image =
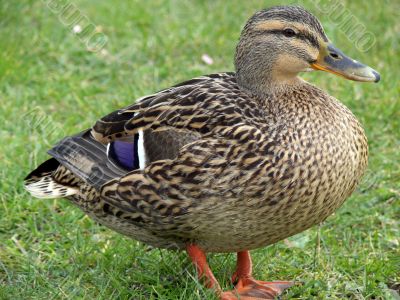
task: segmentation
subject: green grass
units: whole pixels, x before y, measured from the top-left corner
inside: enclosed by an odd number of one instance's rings
[[[136,98],[198,75],[233,69],[232,58],[240,30],[245,21],[255,10],[278,3],[274,1],[169,1],[121,1],[117,2],[88,0],[72,2],[109,38],[103,52],[89,53],[83,44],[46,6],[44,1],[2,1],[0,5],[0,165],[0,299],[212,299],[212,295],[193,278],[195,273],[184,253],[153,250],[96,224],[65,200],[37,200],[29,196],[21,186],[25,175],[47,157],[46,150],[64,136],[75,133],[92,125],[96,119],[109,112],[130,103]],[[253,252],[256,276],[265,280],[294,279],[305,282],[303,286],[293,288],[284,295],[284,299],[399,299],[393,290],[399,289],[400,258],[400,174],[399,25],[398,21],[399,1],[345,1],[345,7],[376,36],[376,44],[366,52],[360,52],[336,25],[334,17],[321,13],[312,2],[303,3],[321,19],[331,40],[351,56],[365,62],[381,72],[382,80],[378,85],[349,82],[325,73],[305,74],[305,78],[326,90],[347,105],[364,124],[370,146],[370,163],[369,172],[358,189],[337,213],[320,226],[313,228],[286,241]],[[211,266],[224,288],[230,288],[229,279],[236,261],[232,255],[209,255]],[[206,52],[215,60],[212,66],[203,63],[200,56]]]

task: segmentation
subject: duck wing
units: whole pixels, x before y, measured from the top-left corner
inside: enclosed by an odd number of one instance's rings
[[[164,131],[169,129],[181,131],[187,131],[203,135],[210,133],[214,130],[240,123],[257,126],[260,120],[265,120],[264,111],[258,108],[254,99],[239,89],[234,73],[220,73],[206,76],[202,76],[180,84],[152,95],[139,99],[136,103],[125,108],[115,111],[96,122],[92,129],[92,134],[95,139],[103,143],[108,143],[114,140],[124,139],[135,134],[140,130],[152,129],[154,131]]]
[[[197,221],[199,225],[206,212],[215,209],[225,210],[227,204],[224,200],[243,199],[244,194],[256,195],[263,192],[266,185],[255,181],[266,179],[259,174],[267,171],[260,167],[266,167],[266,161],[260,153],[266,150],[261,147],[265,138],[260,127],[265,121],[264,110],[260,108],[255,99],[242,92],[238,87],[233,73],[220,74],[200,77],[154,95],[141,99],[138,103],[114,112],[98,121],[92,129],[92,133],[96,140],[106,144],[119,139],[125,140],[143,130],[150,130],[154,132],[172,130],[199,134],[199,138],[182,146],[176,157],[151,162],[142,170],[133,170],[122,176],[109,181],[101,187],[100,194],[104,201],[130,214],[130,219],[154,230],[160,230],[169,235],[175,229],[180,235],[193,234],[192,228],[184,234],[182,228],[191,223],[194,227]]]

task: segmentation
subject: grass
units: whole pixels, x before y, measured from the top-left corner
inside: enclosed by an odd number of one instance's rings
[[[21,187],[25,175],[47,157],[46,150],[64,136],[75,133],[92,125],[96,119],[112,110],[130,103],[136,98],[198,75],[233,69],[232,58],[240,30],[246,19],[256,10],[279,2],[241,1],[150,1],[121,1],[113,5],[111,1],[84,0],[71,2],[109,38],[103,51],[96,53],[87,51],[84,43],[41,1],[2,1],[0,8],[0,117],[1,121],[0,134],[0,299],[212,299],[213,295],[193,278],[194,270],[184,254],[155,250],[149,251],[146,246],[97,225],[71,204],[63,200],[44,201],[31,198]],[[335,23],[335,13],[322,14],[312,2],[302,3],[321,19],[331,40],[351,56],[367,63],[381,72],[382,80],[378,85],[349,82],[325,73],[305,74],[306,79],[327,90],[350,107],[364,125],[370,143],[370,163],[369,172],[358,189],[336,214],[319,227],[315,227],[287,240],[254,252],[256,277],[268,279],[297,279],[306,284],[293,288],[284,295],[284,299],[399,299],[400,265],[400,228],[400,157],[399,44],[398,1],[345,1],[344,6],[377,38],[374,46],[366,52],[359,51]],[[226,255],[210,255],[209,260],[216,275],[225,288],[229,288],[229,278],[234,266],[234,254]],[[214,65],[206,65],[200,58],[205,52],[214,59]],[[316,1],[324,6],[333,1]]]

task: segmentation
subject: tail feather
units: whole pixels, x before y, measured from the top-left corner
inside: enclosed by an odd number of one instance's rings
[[[138,144],[139,136],[135,137],[131,143],[122,143],[110,144],[109,149],[113,150],[108,153],[107,146],[96,141],[90,134],[90,129],[74,136],[68,137],[62,140],[47,153],[54,157],[46,161],[28,175],[25,179],[24,186],[34,197],[43,198],[54,198],[67,197],[79,193],[80,187],[83,183],[99,190],[103,184],[112,179],[120,177],[124,175],[131,170],[140,167],[138,148]]]
[[[67,197],[78,193],[78,189],[74,187],[69,187],[59,183],[54,180],[51,174],[39,178],[31,179],[25,181],[24,185],[27,191],[33,196],[37,198],[42,198],[46,199]]]
[[[79,178],[94,188],[99,189],[103,184],[112,179],[123,176],[129,171],[122,165],[114,162],[107,154],[107,146],[96,141],[92,136],[89,129],[77,135],[63,139],[53,148],[48,153],[56,159],[72,173]]]
[[[44,199],[67,197],[75,194],[78,192],[78,188],[73,186],[69,186],[62,183],[56,181],[54,175],[60,167],[59,162],[53,158],[46,161],[28,175],[24,180],[24,186],[27,191],[33,196],[39,198],[46,198]]]

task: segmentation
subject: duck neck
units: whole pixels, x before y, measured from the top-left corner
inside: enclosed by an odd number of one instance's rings
[[[298,77],[298,72],[291,72],[280,67],[279,61],[276,57],[272,57],[268,60],[245,59],[248,57],[242,57],[239,61],[237,54],[236,61],[236,76],[238,85],[242,90],[247,91],[262,98],[266,97],[273,94],[279,94],[288,90],[295,88],[304,83],[302,79]]]
[[[289,76],[288,77],[286,73],[284,77],[279,74],[272,71],[266,71],[263,75],[257,76],[254,74],[248,75],[244,75],[240,73],[236,73],[237,81],[240,88],[246,92],[257,96],[262,99],[268,99],[272,95],[278,95],[297,88],[305,83],[305,82],[294,73],[293,76]]]

